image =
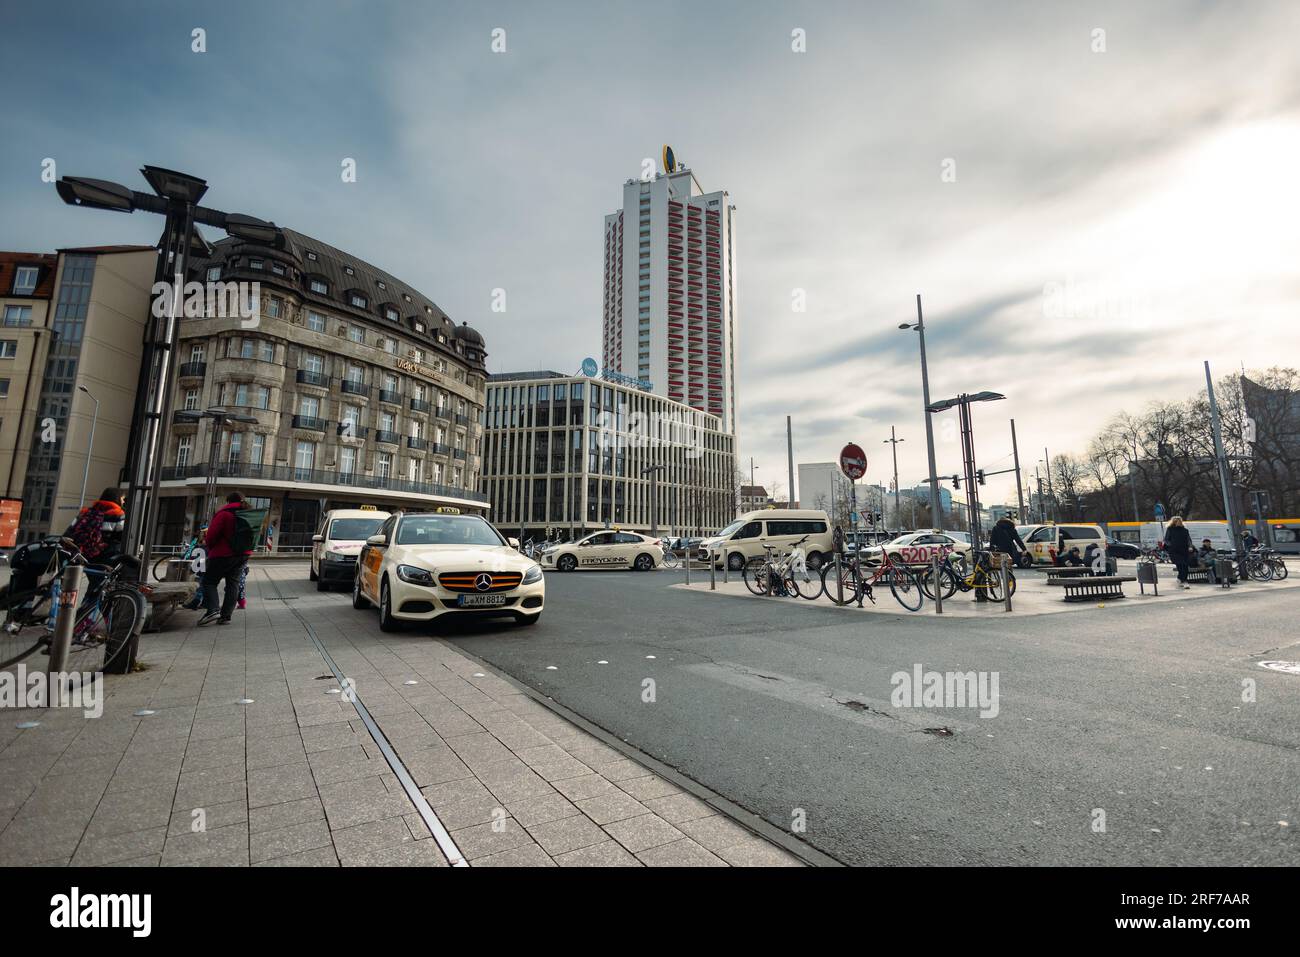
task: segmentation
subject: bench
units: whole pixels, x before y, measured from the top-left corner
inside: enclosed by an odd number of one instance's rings
[[[1054,566],[1047,569],[1047,583],[1052,584],[1060,580],[1068,580],[1092,575],[1092,569],[1086,566]]]
[[[153,633],[158,632],[179,606],[193,596],[198,586],[195,581],[183,582],[166,581],[159,583],[152,583],[145,597],[148,605],[148,615],[143,631]]]
[[[1123,583],[1137,581],[1135,576],[1080,576],[1050,579],[1047,584],[1065,588],[1064,602],[1087,601],[1095,599],[1117,599],[1126,597],[1123,592]]]

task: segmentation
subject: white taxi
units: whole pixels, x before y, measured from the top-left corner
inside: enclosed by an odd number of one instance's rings
[[[353,608],[364,609],[377,604],[381,631],[395,631],[406,621],[431,621],[449,616],[510,616],[517,624],[532,625],[539,620],[544,604],[544,577],[541,565],[517,552],[483,516],[460,514],[458,509],[441,509],[426,513],[395,513],[383,522],[377,533],[368,538],[360,553],[353,585]]]
[[[325,591],[334,583],[348,584],[354,579],[356,560],[367,538],[377,532],[382,523],[391,513],[372,508],[328,510],[323,519],[319,531],[311,538],[313,542],[309,567],[309,579],[317,584],[317,590]]]
[[[894,561],[907,565],[928,565],[936,555],[942,559],[946,553],[956,560],[960,557],[968,557],[971,545],[941,531],[906,533],[885,544],[866,548],[862,551],[863,558],[870,563],[880,563],[883,553],[888,553]]]
[[[540,558],[544,566],[566,572],[578,569],[630,569],[638,571],[648,571],[661,566],[665,554],[660,540],[636,533],[617,530],[608,530],[595,533],[572,543],[563,544],[547,549]]]

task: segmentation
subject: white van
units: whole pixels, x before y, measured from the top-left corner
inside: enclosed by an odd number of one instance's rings
[[[1104,531],[1098,524],[1071,524],[1021,525],[1016,527],[1036,564],[1053,564],[1056,556],[1077,546],[1082,556],[1087,554],[1089,545],[1096,545],[1105,551],[1107,545]]]
[[[767,555],[765,545],[772,545],[782,552],[787,551],[804,536],[809,536],[803,544],[808,568],[819,568],[823,561],[833,557],[831,525],[827,513],[821,510],[789,509],[765,509],[747,513],[713,537],[702,540],[699,547],[703,554],[717,554],[733,570],[741,570],[749,559]]]
[[[390,517],[390,513],[372,508],[357,509],[335,509],[325,513],[318,533],[313,535],[309,574],[309,580],[316,582],[318,591],[327,591],[331,584],[341,583],[351,587],[354,579],[357,558],[367,538],[376,533],[384,521]]]

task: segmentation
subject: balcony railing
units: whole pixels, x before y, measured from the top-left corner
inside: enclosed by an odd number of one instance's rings
[[[323,432],[327,431],[329,422],[327,420],[315,417],[302,415],[294,415],[292,418],[292,428],[310,430]]]
[[[381,402],[397,405],[400,405],[402,401],[400,392],[392,390],[380,389],[378,394],[380,403]]]
[[[301,384],[328,387],[329,383],[329,378],[325,373],[302,369],[298,369],[296,375],[296,381]]]
[[[454,458],[462,460],[466,459],[467,454],[465,449],[454,449]]]
[[[431,403],[426,400],[412,398],[409,403],[411,411],[417,412],[428,413],[431,407]]]
[[[396,432],[384,430],[377,430],[375,434],[375,442],[394,445],[400,445],[401,441],[401,436]]]
[[[408,448],[424,451],[427,451],[430,442],[426,439],[413,436],[407,436],[407,444]]]
[[[349,431],[349,423],[346,421],[337,423],[337,435],[359,439],[364,439],[368,437],[370,431],[368,427],[353,425]]]
[[[435,442],[430,445],[430,451],[435,454],[447,455],[450,451],[450,447],[444,443],[439,443]]]
[[[180,378],[201,378],[205,375],[206,369],[206,362],[200,361],[182,363],[177,371]]]
[[[436,418],[450,421],[450,413],[447,407],[443,406],[437,406],[434,411]]]
[[[467,426],[470,421],[468,416],[461,414],[455,414],[454,420],[457,425],[463,426]]]
[[[284,483],[295,482],[383,491],[396,491],[448,498],[459,498],[487,504],[489,496],[473,490],[432,483],[403,480],[390,476],[370,476],[353,473],[341,473],[336,470],[305,469],[288,466],[258,466],[241,463],[230,463],[217,466],[217,478],[253,479]],[[183,467],[162,469],[162,481],[172,481],[205,478],[208,472],[206,463]]]
[[[194,416],[198,410],[174,410],[172,418],[173,424],[196,425],[198,420]]]
[[[341,380],[341,391],[348,394],[368,396],[371,389],[362,382],[346,379]]]

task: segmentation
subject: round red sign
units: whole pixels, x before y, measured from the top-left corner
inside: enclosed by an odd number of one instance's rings
[[[867,467],[867,459],[865,453],[861,447],[850,442],[841,450],[839,462],[842,472],[852,480],[856,481],[865,475]]]

